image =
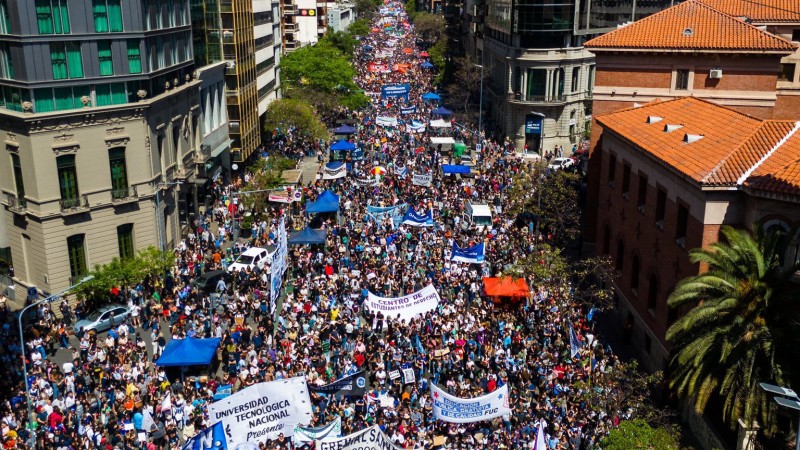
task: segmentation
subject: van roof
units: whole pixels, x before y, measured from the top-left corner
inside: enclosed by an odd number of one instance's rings
[[[478,216],[491,216],[492,214],[490,209],[488,205],[486,204],[472,204],[471,206],[472,210],[472,214]]]
[[[266,250],[263,248],[255,247],[251,247],[241,254],[247,256],[255,256]]]

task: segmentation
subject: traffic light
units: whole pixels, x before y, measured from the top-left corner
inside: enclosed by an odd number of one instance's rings
[[[299,15],[302,16],[316,16],[316,9],[300,9],[299,11]]]

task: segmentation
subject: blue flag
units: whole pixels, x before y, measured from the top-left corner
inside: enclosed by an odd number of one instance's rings
[[[579,352],[582,347],[582,343],[578,339],[572,324],[571,322],[569,326],[569,330],[570,348],[571,358],[575,358],[575,357]]]
[[[428,227],[434,225],[433,218],[433,213],[431,209],[425,214],[420,214],[415,211],[410,205],[404,216],[402,223],[407,225],[419,227]]]
[[[595,313],[595,308],[592,306],[589,311],[587,315],[587,320],[591,322]]]
[[[227,450],[227,440],[222,422],[218,422],[202,431],[187,441],[182,450]]]
[[[460,262],[480,264],[484,262],[485,256],[485,243],[480,243],[468,248],[460,248],[454,241],[453,245],[450,260]]]

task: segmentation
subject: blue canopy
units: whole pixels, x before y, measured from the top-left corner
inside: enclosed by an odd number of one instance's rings
[[[443,107],[439,107],[431,111],[432,114],[445,115],[453,115],[452,111],[449,110]]]
[[[441,97],[434,93],[430,92],[422,95],[422,99],[427,100],[437,100],[435,101],[441,100]]]
[[[306,205],[306,213],[322,213],[337,212],[339,209],[339,196],[327,190],[326,189],[317,199],[317,200]]]
[[[424,61],[420,66],[424,69],[429,69],[434,68],[434,65],[431,63],[427,61]],[[435,95],[434,93],[433,95]]]
[[[315,230],[307,226],[303,230],[291,233],[288,239],[288,244],[294,245],[311,244],[324,244],[326,237],[326,230]]]
[[[214,357],[221,340],[220,338],[209,338],[203,339],[188,338],[184,339],[172,339],[166,346],[160,358],[156,361],[156,365],[164,367],[191,366],[210,365]]]
[[[449,165],[443,164],[442,169],[444,174],[470,174],[470,167],[465,165]]]
[[[337,134],[353,134],[357,131],[356,130],[355,128],[347,125],[343,125],[339,127],[334,129],[334,133]]]
[[[364,45],[362,48],[364,49],[362,50],[369,51],[373,50],[373,47],[369,45]]]
[[[341,151],[354,150],[356,147],[356,145],[348,141],[344,140],[338,140],[338,141],[331,145],[329,149],[336,151]]]

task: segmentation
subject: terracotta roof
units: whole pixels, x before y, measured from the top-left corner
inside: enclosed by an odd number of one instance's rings
[[[759,29],[740,20],[695,0],[690,0],[588,41],[584,45],[591,50],[614,49],[659,49],[707,51],[739,50],[773,52],[793,52],[796,46],[791,42]]]
[[[777,23],[781,22],[796,23],[800,23],[800,0],[697,0],[713,8],[735,17],[747,17],[757,23]]]
[[[779,147],[775,151],[766,161],[757,167],[749,177],[745,180],[744,185],[751,190],[768,192],[774,194],[796,196],[800,196],[800,132],[796,132]]]

